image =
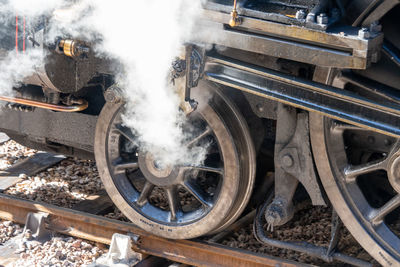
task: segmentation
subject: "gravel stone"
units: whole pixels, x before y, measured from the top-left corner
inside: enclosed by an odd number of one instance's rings
[[[17,163],[28,157],[32,156],[38,151],[31,149],[27,148],[19,144],[14,141],[11,140],[4,143],[4,144],[0,146],[0,171],[4,170],[8,168],[12,165]]]
[[[114,211],[105,215],[105,217],[112,219],[113,219],[126,222],[130,222],[130,220],[123,214],[122,213],[117,207],[114,207]]]
[[[304,241],[321,246],[328,247],[331,233],[331,216],[332,212],[331,208],[323,207],[314,207],[308,202],[299,205],[293,220],[282,226],[275,227],[273,232],[267,231],[267,225],[264,225],[265,232],[268,237],[284,241]],[[319,266],[347,266],[342,263],[336,262],[329,264],[321,260],[311,257],[307,255],[289,250],[266,246],[258,242],[255,238],[252,231],[253,223],[235,232],[220,243],[233,248],[237,248],[249,250],[253,252],[270,255],[277,257],[281,257],[286,259]],[[343,226],[341,239],[339,243],[339,249],[342,253],[359,258],[374,264],[375,267],[380,265],[369,256],[345,228]]]
[[[13,266],[64,266],[73,267],[84,266],[93,263],[98,258],[108,251],[102,250],[91,243],[69,237],[56,236],[51,240],[42,244],[38,242],[28,242],[25,250],[21,252],[19,260]]]
[[[0,221],[0,244],[2,244],[14,237],[21,234],[23,229],[17,224],[12,223],[14,222],[8,221]]]
[[[26,176],[25,179],[9,189],[4,193],[11,195],[30,200],[39,201],[64,207],[71,208],[77,203],[85,199],[89,196],[97,193],[104,188],[103,187],[94,162],[87,160],[82,160],[69,158],[37,175],[29,177]]]
[[[64,207],[71,208],[77,203],[101,191],[103,187],[96,167],[93,161],[74,159],[69,158],[39,174],[31,177],[25,175],[20,177],[23,181],[8,189],[5,193],[25,199],[39,201]],[[14,266],[82,266],[92,262],[107,251],[89,242],[69,237],[58,236],[43,244],[25,239],[20,248],[20,260]],[[274,227],[274,232],[267,232],[268,237],[286,241],[305,241],[322,246],[327,246],[330,238],[331,209],[322,207],[312,207],[310,203],[300,204],[293,220],[283,226]],[[264,246],[255,239],[252,232],[252,223],[234,233],[220,243],[232,247],[244,249],[254,252],[265,254],[320,266],[345,266],[341,263],[328,264],[322,261],[297,252]],[[22,160],[35,154],[35,150],[26,148],[13,141],[9,141],[0,146],[0,171],[5,169]],[[358,244],[345,228],[339,244],[340,251],[349,255],[357,257],[373,263],[374,265],[379,266]],[[0,244],[1,244],[22,233],[22,228],[18,225],[8,221],[0,221]],[[123,221],[130,221],[115,207],[113,212],[109,213],[105,217]],[[154,196],[151,201],[163,206],[163,198],[160,194]]]
[[[31,177],[24,175],[19,176],[23,181],[8,189],[5,193],[11,195],[30,200],[39,201],[64,207],[70,208],[77,203],[98,192],[104,188],[98,175],[97,169],[93,161],[74,159],[69,158],[39,174]],[[28,231],[22,238],[18,250],[21,258],[12,266],[64,266],[71,267],[84,266],[91,263],[102,255],[108,251],[105,249],[101,249],[92,243],[69,237],[58,236],[43,244],[35,241],[30,241],[33,235]],[[13,141],[9,141],[0,146],[0,171],[8,168],[12,165],[35,154],[37,151],[22,146]],[[10,221],[0,221],[0,245],[15,237],[22,234],[23,229],[21,226]]]

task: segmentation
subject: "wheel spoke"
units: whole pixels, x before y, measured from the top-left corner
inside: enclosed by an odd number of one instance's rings
[[[155,186],[149,182],[146,182],[139,197],[137,201],[137,203],[139,206],[143,206],[147,203],[148,199],[148,198],[153,190]]]
[[[399,151],[400,147],[400,139],[398,139],[391,148],[391,150],[388,157],[390,157],[394,155],[395,153]]]
[[[386,170],[387,166],[387,161],[388,160],[384,159],[383,160],[379,160],[359,165],[353,166],[348,166],[344,171],[346,182],[349,183],[354,182],[358,176],[372,172],[378,170]]]
[[[192,166],[187,168],[189,169],[202,171],[216,173],[220,175],[224,175],[224,169],[222,168],[218,168],[206,166]]]
[[[179,209],[179,204],[177,188],[174,186],[175,187],[166,188],[165,190],[169,205],[171,214],[171,221],[176,221],[177,219],[177,213]]]
[[[334,121],[332,124],[332,129],[336,131],[354,130],[367,130],[358,126],[354,125],[339,121]]]
[[[135,137],[133,134],[131,129],[122,125],[123,124],[118,124],[120,125],[116,125],[116,131],[122,135],[130,141],[130,142],[135,143],[136,138]]]
[[[394,197],[382,207],[378,209],[372,211],[370,217],[369,215],[371,223],[375,225],[379,224],[384,220],[385,216],[386,216],[400,206],[400,194],[399,194]]]
[[[126,171],[128,169],[137,170],[139,168],[139,164],[136,162],[129,162],[127,163],[119,163],[115,165],[114,164],[114,169],[115,173],[122,173]]]
[[[206,130],[199,135],[188,143],[187,142],[187,147],[189,147],[189,148],[193,146],[197,143],[202,139],[211,134],[212,134],[213,131],[212,130],[210,127],[207,127]]]
[[[209,197],[206,194],[203,189],[202,189],[193,181],[187,181],[183,184],[185,188],[185,189],[199,201],[202,205],[207,207],[211,207],[212,205],[211,201],[209,201]]]

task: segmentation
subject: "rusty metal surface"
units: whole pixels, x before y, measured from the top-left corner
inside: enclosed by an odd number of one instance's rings
[[[180,240],[170,240],[153,236],[143,231],[131,224],[81,212],[40,203],[23,200],[2,194],[0,194],[0,218],[23,224],[28,213],[31,212],[44,212],[49,214],[47,221],[46,221],[48,229],[72,236],[105,244],[110,244],[112,235],[116,233],[137,235],[139,238],[134,247],[138,252],[164,258],[191,265],[200,266],[279,266],[283,267],[298,266],[310,266],[267,256],[263,256],[241,250],[228,248],[218,245],[213,245],[198,241]]]

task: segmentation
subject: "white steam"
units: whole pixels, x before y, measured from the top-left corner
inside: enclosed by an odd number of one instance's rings
[[[35,68],[40,67],[43,63],[45,50],[32,50],[24,52],[17,52],[15,48],[10,51],[0,49],[0,95],[12,96],[13,92],[12,88],[17,86],[22,83],[24,78],[30,76],[35,72]],[[15,21],[17,12],[14,7],[14,3],[6,3],[0,0],[0,38],[8,38],[15,32]],[[24,1],[12,0],[11,2],[23,2]],[[11,40],[2,40],[3,43]],[[22,4],[18,3],[18,6]]]
[[[35,68],[39,67],[43,62],[43,51],[33,50],[28,53],[22,54],[15,51],[10,52],[0,59],[0,94],[3,95],[9,96],[13,95],[12,87],[17,87],[22,82],[24,78],[30,76],[35,72]]]
[[[9,0],[10,6],[20,14],[30,17],[34,17],[57,10],[50,24],[50,39],[67,35],[92,41],[95,45],[96,52],[100,55],[116,59],[123,64],[124,71],[117,77],[120,85],[124,88],[128,105],[123,118],[125,124],[137,133],[137,141],[143,149],[151,152],[167,164],[200,164],[204,158],[206,152],[204,148],[197,148],[190,151],[183,145],[188,138],[182,131],[181,126],[185,119],[183,114],[179,110],[179,99],[169,84],[168,77],[171,68],[171,64],[180,53],[183,43],[189,39],[196,16],[200,8],[200,1],[186,0],[143,0],[137,1],[115,0],[78,0],[74,1],[58,0],[36,0],[27,5],[27,0]],[[32,64],[26,64],[26,70],[32,70]]]

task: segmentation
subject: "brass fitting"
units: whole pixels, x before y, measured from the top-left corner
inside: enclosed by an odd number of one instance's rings
[[[77,41],[73,40],[65,39],[67,40],[60,40],[58,44],[59,51],[65,55],[72,58],[78,57],[82,55],[82,54],[86,54],[89,53],[89,48],[80,44]]]
[[[76,44],[74,40],[61,40],[59,43],[59,47],[61,51],[63,51],[65,55],[71,57],[75,57],[75,48]]]
[[[234,0],[234,4],[233,9],[231,13],[231,18],[229,24],[232,27],[236,27],[240,25],[241,25],[242,22],[241,19],[238,14],[237,9],[237,0]]]

